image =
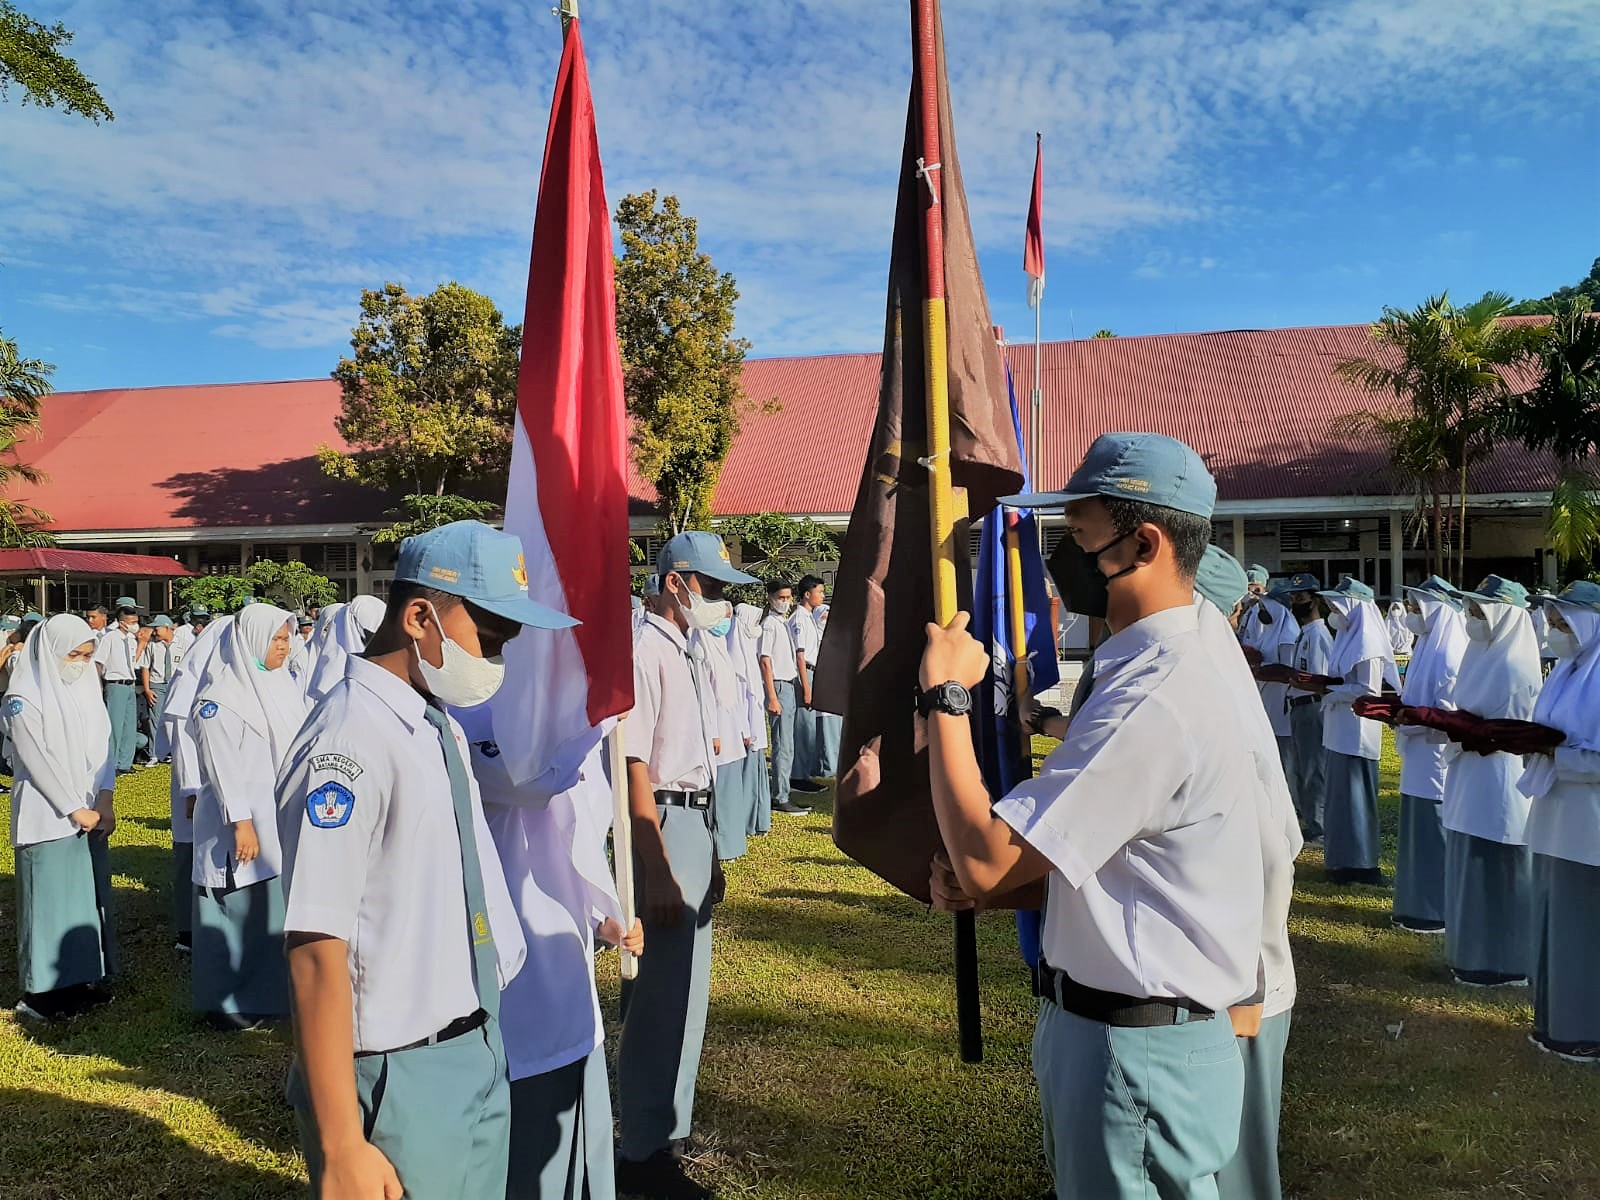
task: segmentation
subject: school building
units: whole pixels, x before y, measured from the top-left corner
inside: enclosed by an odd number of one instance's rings
[[[1219,484],[1215,539],[1246,562],[1260,562],[1279,574],[1309,570],[1328,580],[1349,572],[1384,594],[1423,577],[1429,523],[1380,450],[1341,434],[1342,419],[1384,403],[1334,375],[1338,359],[1372,353],[1366,325],[1057,341],[1042,346],[1043,440],[1039,487],[1059,489],[1094,436],[1112,430],[1154,431],[1179,437],[1204,455]],[[159,556],[199,573],[239,572],[257,559],[300,560],[334,580],[345,595],[386,591],[394,554],[370,541],[396,499],[322,474],[315,457],[319,445],[343,446],[334,428],[341,393],[332,379],[56,393],[45,400],[40,438],[19,445],[20,456],[49,477],[41,487],[18,486],[12,494],[48,512],[62,547]],[[777,408],[748,416],[719,478],[713,506],[720,517],[774,510],[845,528],[876,411],[880,355],[869,353],[750,360],[743,379],[750,400]],[[1508,446],[1473,468],[1468,478],[1467,583],[1493,570],[1531,584],[1555,581],[1556,563],[1544,546],[1545,517],[1556,469],[1548,458]],[[84,574],[46,581],[50,607],[77,609],[125,593],[128,581]],[[651,556],[659,544],[650,488],[636,477],[631,480],[633,528]],[[1024,407],[1034,368],[1031,344],[1005,348]],[[162,585],[140,582],[140,601],[163,606]],[[1047,543],[1061,537],[1059,520],[1046,526]]]

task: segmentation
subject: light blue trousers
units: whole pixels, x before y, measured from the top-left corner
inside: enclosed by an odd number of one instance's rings
[[[719,860],[728,861],[742,857],[747,852],[747,839],[753,817],[752,810],[756,797],[750,790],[750,777],[746,767],[747,761],[755,755],[747,755],[744,759],[720,765],[716,769],[716,815],[715,832],[716,850]]]
[[[407,1200],[493,1200],[505,1194],[510,1134],[510,1102],[506,1062],[498,1023],[491,1019],[486,1025],[447,1042],[356,1058],[353,1063],[365,1137],[393,1164]],[[291,1067],[287,1095],[296,1112],[314,1196],[319,1194],[323,1165],[320,1141],[297,1059]]]
[[[770,781],[770,797],[773,807],[789,802],[791,773],[795,756],[795,732],[797,701],[796,688],[794,681],[774,681],[774,688],[782,711],[777,715],[769,715]]]
[[[1291,735],[1294,745],[1293,772],[1289,780],[1292,797],[1303,828],[1320,828],[1323,819],[1325,784],[1324,767],[1323,722],[1320,701],[1307,705],[1292,706],[1290,710]]]
[[[1244,1089],[1244,1067],[1227,1014],[1156,1028],[1116,1028],[1070,1014],[1048,1001],[1041,1001],[1032,1054],[1042,1105],[1045,1152],[1059,1200],[1151,1200],[1215,1200],[1218,1194],[1216,1175],[1234,1156],[1239,1141]]]
[[[819,731],[819,747],[817,776],[821,778],[831,778],[837,775],[842,734],[842,717],[836,714],[819,712],[817,716]]]
[[[111,725],[111,744],[117,770],[125,772],[131,770],[138,741],[138,700],[135,686],[127,683],[107,683],[104,687],[104,698]]]
[[[1257,1037],[1237,1039],[1244,1068],[1244,1097],[1238,1150],[1216,1177],[1220,1200],[1280,1200],[1282,1194],[1279,1161],[1279,1137],[1284,1054],[1290,1030],[1291,1009],[1263,1019]]]
[[[743,785],[749,797],[746,832],[749,837],[770,831],[772,800],[769,787],[767,761],[765,752],[753,752],[747,755],[741,766],[743,774]]]
[[[791,766],[791,780],[806,781],[819,774],[820,750],[820,715],[816,710],[798,705],[798,687],[797,690],[797,706],[795,714],[794,754]]]
[[[637,979],[624,983],[621,998],[623,1025],[617,1056],[620,1155],[641,1162],[691,1132],[696,1084],[706,1027],[712,959],[712,909],[710,891],[714,848],[707,814],[702,810],[660,806],[658,810],[668,860],[684,899],[681,919],[674,926],[646,926],[647,952],[640,958]],[[648,884],[642,865],[636,862],[639,912],[648,910]]]
[[[510,1160],[506,1191],[507,1200],[616,1200],[611,1104],[604,1045],[583,1059],[542,1074],[510,1082],[511,1125]]]

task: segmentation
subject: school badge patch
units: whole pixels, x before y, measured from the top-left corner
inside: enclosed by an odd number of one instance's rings
[[[19,715],[23,712],[25,706],[23,700],[18,697],[14,697],[6,704],[6,712],[8,716],[15,717]]]
[[[347,823],[353,810],[355,798],[351,790],[338,782],[327,782],[317,786],[307,797],[308,816],[312,824],[319,828],[339,828]]]
[[[207,701],[198,708],[197,715],[202,719],[209,719],[214,717],[219,710],[218,705],[214,702]]]

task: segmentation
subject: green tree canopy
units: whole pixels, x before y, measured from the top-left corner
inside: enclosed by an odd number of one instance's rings
[[[698,249],[696,220],[682,213],[676,196],[659,197],[654,190],[623,198],[615,213],[624,251],[616,263],[617,330],[624,369],[627,406],[634,425],[632,440],[635,463],[658,492],[666,526],[673,532],[709,525],[711,497],[720,468],[733,442],[746,401],[742,388],[742,365],[750,343],[733,336],[737,288],[732,275],[718,272],[709,256]]]
[[[1560,288],[1544,298],[1524,300],[1508,309],[1508,315],[1552,315],[1567,309],[1576,299],[1587,298],[1592,308],[1600,308],[1600,258],[1596,258],[1587,276],[1575,285]]]
[[[5,494],[18,482],[37,486],[46,480],[44,474],[17,459],[16,444],[23,436],[36,431],[42,399],[54,389],[51,380],[55,366],[41,360],[21,357],[17,343],[0,333],[0,546],[11,548],[54,544],[54,537],[48,531],[49,515],[36,507],[19,501]]]
[[[1105,328],[1101,328],[1092,335],[1092,339],[1097,339],[1114,338],[1118,336],[1112,331]]]
[[[424,296],[411,296],[395,282],[361,293],[361,321],[352,331],[352,356],[341,359],[333,374],[344,394],[336,428],[355,453],[320,446],[317,457],[328,474],[407,494],[442,496],[460,482],[500,475],[508,466],[515,401],[521,326],[507,326],[491,299],[453,281]]]
[[[839,553],[838,539],[832,530],[808,518],[794,518],[780,513],[768,512],[719,520],[715,529],[725,540],[738,539],[741,569],[761,580],[761,586],[739,585],[729,590],[729,597],[737,602],[749,602],[765,608],[765,584],[780,578],[794,584],[804,574],[817,572],[823,562],[836,561]]]
[[[9,0],[0,0],[0,99],[6,98],[10,84],[20,85],[24,92],[23,101],[51,109],[61,103],[69,113],[76,113],[96,123],[114,120],[114,115],[95,85],[63,50],[75,36],[61,23],[49,26],[34,20],[18,10]]]
[[[184,607],[205,606],[215,614],[236,612],[254,600],[261,599],[293,612],[334,603],[338,598],[338,591],[331,581],[298,561],[283,563],[260,559],[241,574],[207,575],[181,581],[175,590]]]
[[[405,539],[460,520],[486,520],[494,515],[498,506],[491,502],[471,499],[451,494],[433,495],[414,494],[403,497],[400,507],[386,514],[394,519],[394,524],[374,532],[371,541],[377,545],[397,545]]]

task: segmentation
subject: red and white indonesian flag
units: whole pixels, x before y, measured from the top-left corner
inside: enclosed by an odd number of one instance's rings
[[[505,527],[523,539],[531,598],[574,615],[583,624],[561,631],[530,630],[508,644],[506,682],[491,704],[495,738],[511,780],[536,800],[570,789],[605,720],[627,712],[633,705],[628,537],[627,435],[622,370],[615,331],[613,243],[590,91],[578,22],[567,32],[549,121],[530,263]]]
[[[1044,288],[1045,276],[1044,242],[1042,232],[1043,179],[1042,174],[1042,136],[1036,134],[1036,159],[1025,241],[1024,270],[1029,277],[1029,305],[1035,308],[1041,303]]]

